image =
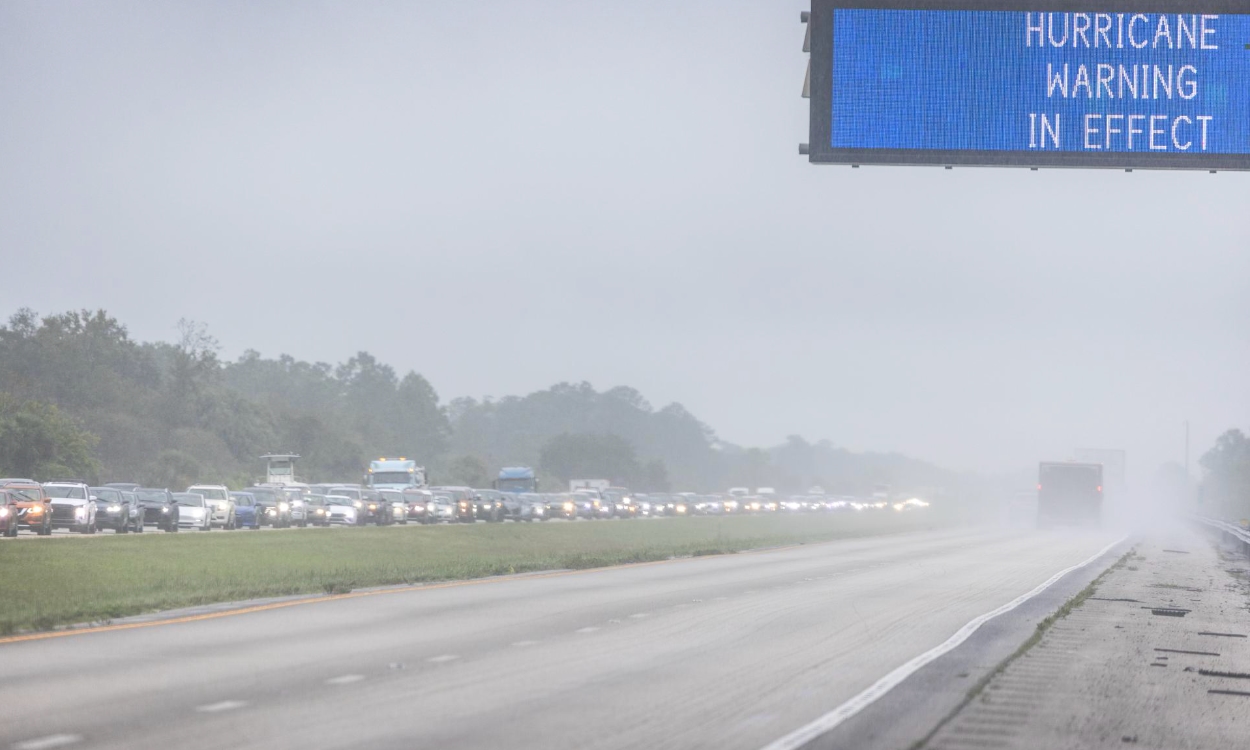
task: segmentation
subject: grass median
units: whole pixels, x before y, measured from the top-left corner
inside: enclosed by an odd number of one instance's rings
[[[561,523],[491,524],[314,529],[268,532],[155,533],[76,539],[49,539],[0,542],[0,561],[5,578],[0,586],[0,635],[48,629],[67,624],[100,621],[149,612],[213,603],[298,594],[340,593],[363,587],[471,578],[552,569],[580,569],[685,556],[731,553],[753,548],[910,531],[931,526],[936,519],[920,514],[880,513],[862,514],[746,516]]]

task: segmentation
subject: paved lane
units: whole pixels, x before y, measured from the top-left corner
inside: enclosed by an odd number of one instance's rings
[[[910,658],[939,644],[971,619],[1018,596],[1105,546],[1111,538],[960,530],[852,540],[780,550],[588,571],[539,575],[415,589],[209,620],[0,645],[0,748],[49,741],[49,747],[152,748],[491,748],[757,748],[826,712]]]

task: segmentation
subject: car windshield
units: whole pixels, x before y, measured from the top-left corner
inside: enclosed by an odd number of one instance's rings
[[[96,496],[98,500],[102,502],[115,503],[122,502],[124,498],[122,492],[116,489],[103,487],[90,488],[91,493]]]
[[[167,493],[160,491],[147,491],[139,490],[134,493],[141,502],[167,503],[169,498]]]
[[[326,503],[329,505],[352,506],[353,502],[352,498],[340,495],[333,495],[326,498]]]
[[[175,493],[174,497],[178,505],[189,507],[204,507],[204,498],[197,494]]]
[[[231,492],[231,497],[237,506],[244,507],[251,507],[254,503],[254,499],[250,496],[232,493]]]
[[[324,496],[316,495],[308,495],[305,499],[306,503],[311,506],[324,506],[326,503],[326,499]]]
[[[50,497],[68,499],[87,499],[87,493],[84,487],[76,485],[53,485],[44,485],[44,490]]]
[[[198,487],[191,487],[188,491],[202,496],[208,500],[225,500],[229,498],[226,490],[220,488]]]

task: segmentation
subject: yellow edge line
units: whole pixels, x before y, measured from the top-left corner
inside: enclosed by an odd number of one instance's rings
[[[712,556],[694,556],[680,558],[571,570],[503,577],[493,577],[391,588],[314,597],[180,617],[140,622],[61,630],[0,637],[0,645],[90,634],[196,622],[306,605],[388,594],[408,593],[486,584],[561,577],[609,570],[685,562]],[[748,554],[783,551],[803,546],[813,546],[839,540],[827,541],[743,551],[733,554]]]

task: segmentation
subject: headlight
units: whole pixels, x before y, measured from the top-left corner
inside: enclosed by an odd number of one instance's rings
[[[74,512],[76,516],[82,516],[86,514],[86,507],[77,507]]]
[[[369,509],[370,511],[374,511],[377,509],[377,505],[373,503],[369,504]]]
[[[9,509],[6,507],[0,507],[0,518],[8,517],[9,513]]]
[[[353,501],[353,506],[358,509],[362,508],[363,506],[362,502],[358,501]]]
[[[564,510],[570,512],[574,510],[574,507],[572,503],[566,503],[563,507]]]
[[[111,505],[106,508],[109,513],[117,513],[121,511],[121,505]]]
[[[533,510],[534,514],[539,515],[543,514],[544,511],[542,507],[535,507]]]
[[[38,505],[33,505],[35,506],[30,507],[28,511],[31,515],[35,515],[42,514],[43,510],[42,506]]]
[[[277,513],[277,508],[272,507],[268,507],[265,512],[269,515],[276,515]]]
[[[316,514],[319,515],[324,515],[326,510],[319,508],[317,509],[316,510]]]
[[[281,502],[278,506],[278,509],[285,512],[289,510],[290,508],[289,504],[285,502]]]
[[[170,508],[168,507],[163,507],[162,509],[162,513],[166,514],[170,513]]]

